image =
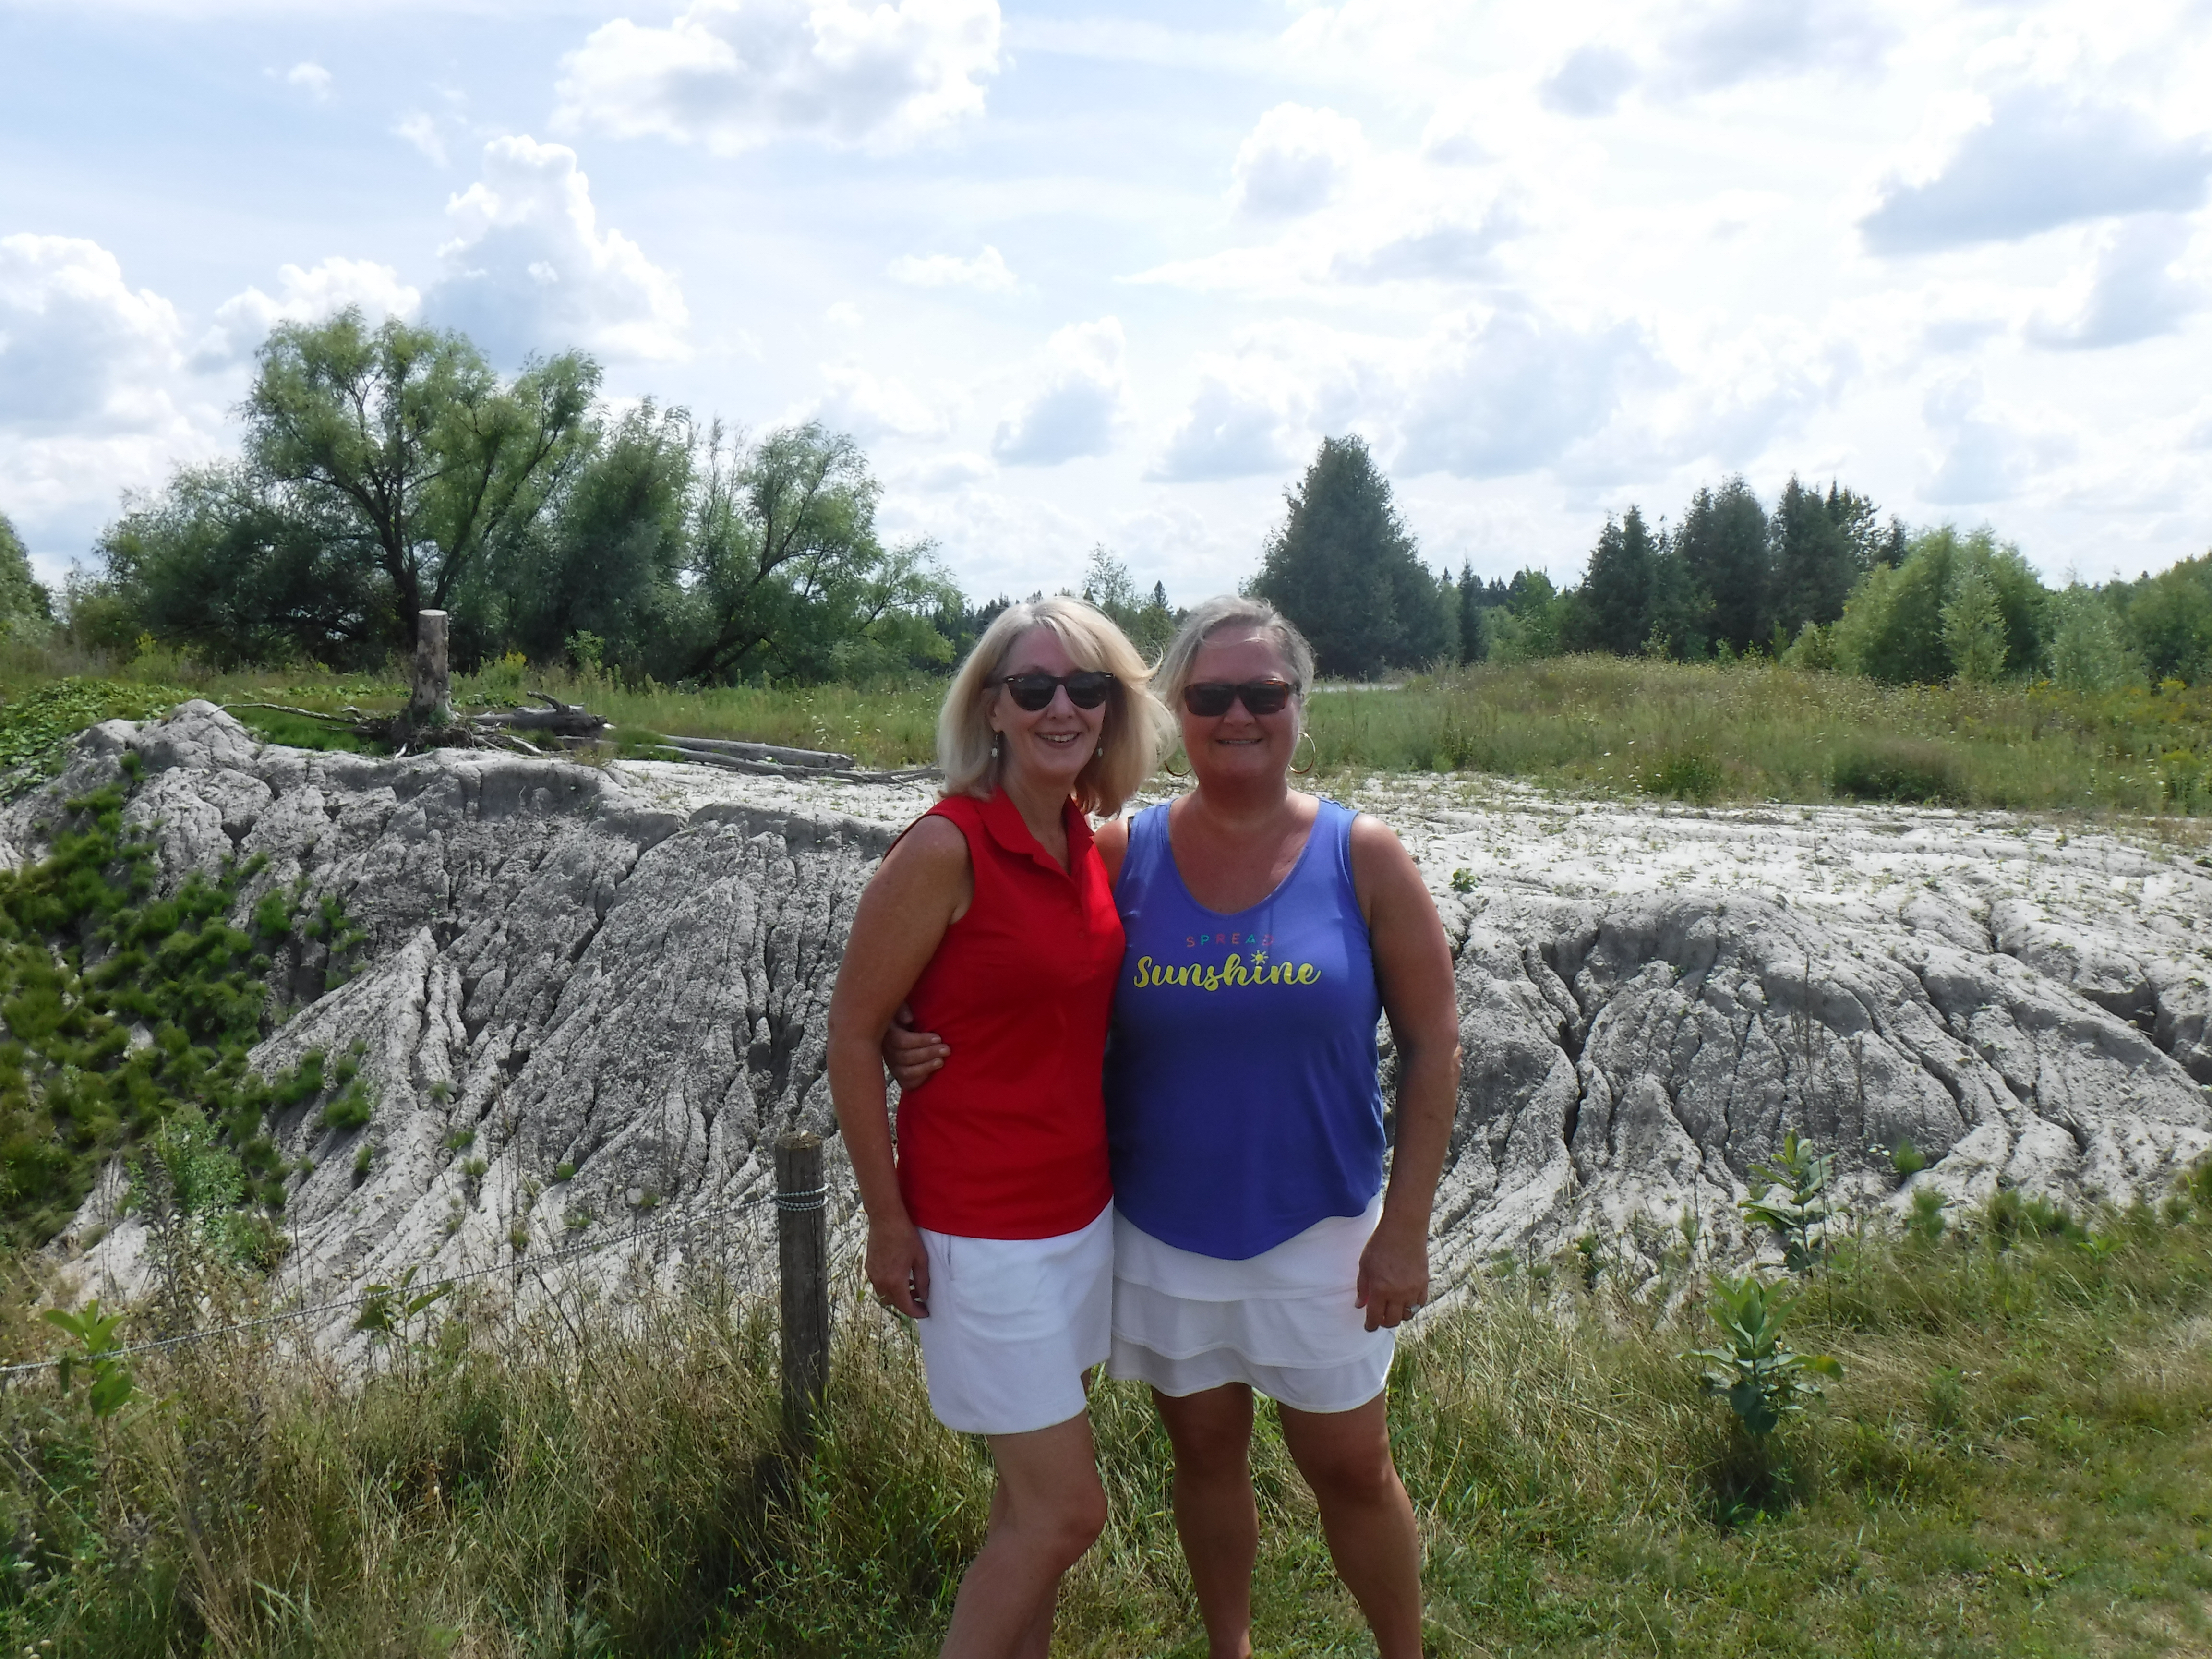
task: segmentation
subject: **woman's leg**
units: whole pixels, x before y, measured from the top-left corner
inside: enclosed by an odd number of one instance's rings
[[[1285,1445],[1316,1496],[1327,1541],[1338,1572],[1362,1609],[1376,1637],[1379,1659],[1421,1659],[1420,1550],[1413,1511],[1391,1459],[1383,1395],[1380,1395],[1361,1407],[1340,1413],[1310,1413],[1278,1406]]]
[[[1093,1543],[1107,1521],[1106,1502],[1097,1469],[1095,1448],[1086,1413],[1037,1431],[988,1437],[999,1475],[986,1543],[963,1578],[942,1654],[948,1659],[1045,1659],[1060,1578]]]
[[[1249,1442],[1253,1419],[1253,1395],[1246,1384],[1231,1383],[1179,1398],[1154,1392],[1154,1401],[1169,1433],[1174,1454],[1173,1504],[1178,1535],[1190,1571],[1208,1639],[1209,1659],[1249,1659],[1251,1584],[1258,1544],[1258,1521],[1249,1470]]]

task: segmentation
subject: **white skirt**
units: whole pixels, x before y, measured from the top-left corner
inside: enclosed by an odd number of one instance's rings
[[[1038,1240],[979,1239],[920,1230],[929,1267],[928,1316],[916,1322],[933,1412],[947,1427],[960,1432],[994,1435],[1029,1432],[1066,1421],[1085,1411],[1083,1373],[1108,1357],[1112,1304],[1113,1209],[1109,1203],[1091,1224],[1075,1232]]]
[[[1365,1329],[1365,1311],[1355,1305],[1359,1258],[1382,1212],[1379,1193],[1361,1216],[1327,1218],[1256,1257],[1232,1261],[1171,1247],[1116,1214],[1110,1376],[1148,1383],[1163,1394],[1178,1398],[1238,1381],[1295,1410],[1336,1413],[1362,1406],[1382,1390],[1395,1352],[1395,1331]]]

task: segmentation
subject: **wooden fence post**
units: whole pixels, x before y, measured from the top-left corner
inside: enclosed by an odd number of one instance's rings
[[[412,687],[408,712],[410,722],[417,726],[446,725],[451,719],[448,654],[448,612],[436,610],[418,611]]]
[[[817,1417],[827,1391],[830,1328],[828,1276],[826,1196],[821,1138],[808,1132],[780,1138],[775,1148],[780,1284],[781,1388],[787,1437],[798,1455],[811,1455],[815,1439]]]

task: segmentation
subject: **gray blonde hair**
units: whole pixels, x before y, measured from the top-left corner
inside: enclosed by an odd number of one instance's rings
[[[1079,668],[1114,674],[1101,735],[1102,754],[1095,756],[1077,776],[1073,793],[1084,811],[1113,817],[1152,773],[1168,735],[1169,715],[1150,690],[1152,672],[1121,630],[1097,608],[1073,598],[1057,596],[1011,605],[992,622],[954,677],[939,714],[937,747],[945,795],[963,794],[987,799],[995,791],[999,764],[986,710],[994,686],[1014,644],[1030,629],[1042,627],[1054,633]]]
[[[1315,675],[1315,658],[1312,647],[1297,628],[1265,599],[1229,593],[1204,601],[1188,613],[1157,665],[1153,677],[1158,696],[1170,709],[1180,708],[1182,695],[1191,680],[1195,657],[1201,645],[1210,635],[1225,629],[1267,634],[1272,638],[1289,672],[1300,708],[1310,690]]]

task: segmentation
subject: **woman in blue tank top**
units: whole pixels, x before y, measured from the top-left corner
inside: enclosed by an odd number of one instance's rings
[[[1127,939],[1105,1072],[1116,1215],[1112,1374],[1150,1383],[1176,1453],[1174,1510],[1214,1659],[1249,1655],[1250,1585],[1258,1530],[1248,1457],[1255,1390],[1276,1401],[1285,1443],[1316,1495],[1332,1559],[1375,1632],[1380,1659],[1417,1659],[1420,1650],[1419,1550],[1413,1515],[1390,1457],[1383,1392],[1397,1325],[1426,1297],[1429,1212],[1454,1120],[1460,1053],[1451,960],[1434,906],[1409,855],[1380,823],[1289,787],[1314,661],[1304,639],[1269,605],[1230,596],[1198,607],[1164,654],[1153,684],[1179,717],[1194,787],[1097,834]],[[1375,1037],[1380,1015],[1389,1018],[1399,1057],[1395,1148],[1388,1159]],[[886,1044],[902,1083],[927,1074],[942,1048],[922,1033]]]

